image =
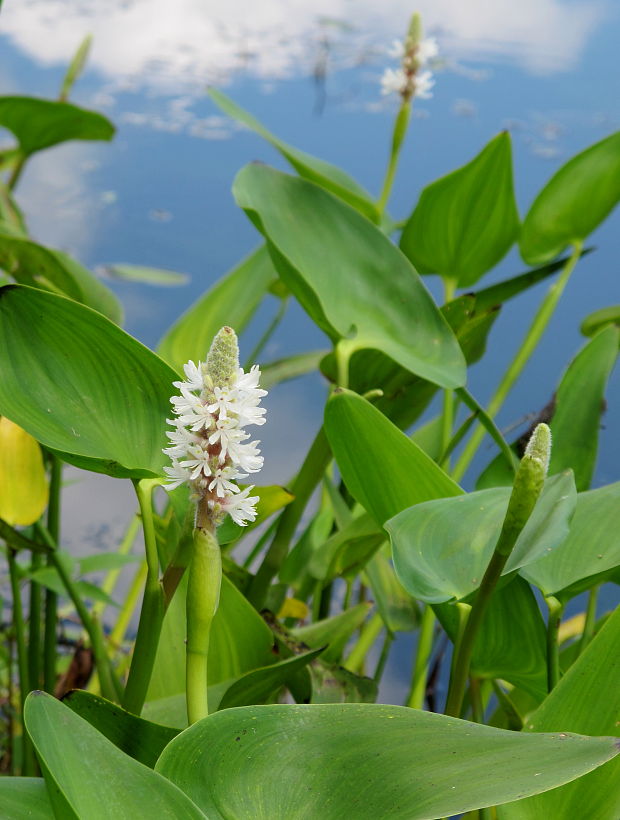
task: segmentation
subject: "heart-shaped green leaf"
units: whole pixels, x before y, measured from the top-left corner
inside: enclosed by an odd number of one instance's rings
[[[18,140],[21,151],[27,156],[35,152],[69,140],[111,140],[115,130],[111,122],[99,113],[78,107],[69,103],[22,96],[0,96],[0,126],[9,129]]]
[[[189,360],[204,361],[214,335],[225,325],[232,326],[239,335],[256,310],[270,283],[277,275],[264,245],[254,252],[237,267],[217,282],[170,328],[159,344],[158,351],[165,360],[178,369]]]
[[[616,132],[575,156],[557,171],[536,197],[524,221],[519,241],[522,257],[529,264],[541,264],[550,260],[561,252],[571,243],[584,240],[607,216],[618,202],[620,195],[620,132]]]
[[[293,820],[318,816],[324,820],[367,820],[388,817],[392,820],[428,820],[540,792],[570,780],[606,762],[617,753],[613,739],[562,735],[542,735],[511,732],[403,707],[363,704],[302,706],[277,705],[227,710],[208,717],[176,737],[164,751],[155,768],[186,792],[210,819],[233,817],[237,820]]]
[[[66,460],[83,468],[122,477],[159,476],[163,473],[166,419],[176,373],[153,353],[100,314],[69,299],[25,286],[10,285],[0,289],[0,412],[18,424],[44,445],[58,452]]]
[[[369,218],[373,222],[379,222],[378,210],[369,193],[343,170],[323,160],[314,157],[284,142],[270,132],[248,112],[243,109],[217,89],[209,89],[209,96],[226,114],[261,136],[280,152],[301,177],[317,184],[334,194]]]
[[[595,336],[575,357],[563,377],[555,397],[555,407],[551,424],[553,444],[549,469],[550,475],[571,467],[574,473],[577,489],[581,491],[589,488],[595,468],[601,415],[604,408],[604,397],[607,382],[617,357],[620,337],[620,328],[609,326]]]
[[[159,817],[204,819],[204,815],[181,790],[151,769],[124,753],[95,728],[53,697],[42,692],[33,692],[28,696],[25,706],[25,722],[43,770],[55,816],[66,818],[79,818],[131,820],[152,818],[155,814]]]
[[[463,355],[456,339],[409,262],[381,231],[356,211],[314,184],[261,165],[249,165],[238,174],[232,189],[236,200],[267,238],[271,255],[280,276],[315,322],[334,342],[345,337],[350,350],[370,348],[380,350],[404,368],[442,386],[453,387],[462,385],[466,377]]]
[[[558,549],[521,569],[521,574],[545,594],[567,599],[605,579],[605,575],[620,566],[620,482],[597,489],[578,494],[575,511],[568,536]]]
[[[455,282],[458,287],[468,287],[501,260],[518,237],[519,221],[514,192],[510,135],[505,131],[498,135],[468,164],[432,183],[425,188],[402,233],[400,247],[421,273],[436,273]]]
[[[410,507],[386,522],[385,526],[391,537],[395,569],[400,581],[412,596],[428,603],[438,603],[466,598],[478,588],[499,537],[512,489],[502,487],[475,492],[457,497],[430,501]],[[570,521],[576,505],[576,493],[572,475],[569,471],[548,480],[531,516],[519,537],[503,572],[509,574],[560,548],[568,535]]]
[[[526,724],[524,730],[528,733],[556,731],[568,731],[591,735],[607,734],[619,735],[620,697],[620,608],[618,608]],[[616,759],[587,775],[569,784],[532,798],[499,808],[499,820],[538,820],[543,817],[558,820],[576,820],[581,817],[599,820],[616,820],[620,814],[620,761]],[[620,749],[620,739],[615,742]]]

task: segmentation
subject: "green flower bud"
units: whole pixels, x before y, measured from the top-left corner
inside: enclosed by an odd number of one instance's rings
[[[212,382],[213,386],[223,388],[231,385],[236,378],[239,366],[239,352],[237,336],[232,328],[224,326],[215,336],[209,351],[206,362],[206,371]]]

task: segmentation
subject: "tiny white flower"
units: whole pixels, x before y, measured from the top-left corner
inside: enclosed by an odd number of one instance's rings
[[[406,75],[402,68],[394,69],[390,68],[386,68],[381,79],[381,91],[382,95],[388,95],[394,93],[400,94],[406,86]]]
[[[259,500],[259,496],[249,497],[249,493],[254,487],[252,485],[247,487],[236,495],[226,497],[220,501],[222,510],[230,515],[235,523],[244,527],[247,523],[255,520],[257,515],[255,505]]]
[[[434,86],[435,82],[431,71],[426,70],[419,73],[415,76],[415,87],[414,96],[423,99],[429,99],[433,96],[431,90]]]
[[[425,65],[430,60],[434,58],[438,55],[439,51],[438,45],[436,40],[433,36],[422,40],[418,45],[416,56],[421,65]]]
[[[386,51],[388,56],[394,59],[401,60],[405,53],[405,46],[403,41],[399,39],[394,39],[390,47]]]
[[[190,360],[183,367],[185,375],[187,380],[185,382],[181,381],[173,382],[173,386],[181,389],[184,387],[193,391],[199,391],[203,389],[204,385],[202,371],[202,363],[200,362],[196,365]]]
[[[187,453],[188,458],[179,462],[181,466],[191,471],[190,480],[197,480],[202,474],[206,477],[210,476],[212,472],[209,462],[210,456],[209,451],[200,444],[197,444],[188,446]]]
[[[233,461],[239,465],[240,469],[247,473],[259,472],[262,468],[264,459],[259,454],[257,447],[260,441],[254,441],[246,444],[234,442],[229,442],[228,446],[228,450]]]
[[[172,460],[172,467],[164,466],[164,470],[168,476],[167,481],[168,482],[165,486],[165,489],[172,490],[186,482],[190,479],[190,474],[188,470],[180,465],[176,460]]]
[[[214,491],[218,497],[224,497],[227,493],[231,493],[235,494],[240,492],[240,488],[232,482],[234,480],[247,477],[247,474],[240,472],[233,466],[227,466],[222,468],[218,468],[208,486],[209,490]]]

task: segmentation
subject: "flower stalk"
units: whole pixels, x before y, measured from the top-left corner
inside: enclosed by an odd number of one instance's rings
[[[260,400],[268,392],[258,387],[260,369],[254,364],[246,374],[239,364],[238,340],[231,327],[223,327],[215,336],[205,362],[197,365],[190,361],[184,367],[186,380],[173,383],[180,393],[170,398],[176,418],[167,421],[174,429],[167,434],[172,443],[163,451],[172,459],[172,466],[164,468],[168,476],[167,490],[172,490],[184,483],[189,485],[196,510],[191,557],[189,565],[186,611],[187,622],[186,687],[187,714],[190,725],[208,714],[207,666],[211,627],[218,606],[222,575],[221,554],[216,535],[217,527],[229,513],[236,524],[244,526],[256,519],[258,496],[249,496],[253,486],[241,489],[236,482],[261,469],[264,461],[257,446],[259,441],[246,441],[251,437],[244,430],[245,425],[264,425],[265,409],[259,407]]]
[[[495,549],[486,570],[463,629],[455,644],[454,661],[446,704],[445,714],[456,717],[460,717],[476,637],[485,615],[493,593],[520,534],[530,518],[543,487],[548,468],[551,449],[551,433],[547,424],[539,424],[534,430],[518,469],[502,527]]]

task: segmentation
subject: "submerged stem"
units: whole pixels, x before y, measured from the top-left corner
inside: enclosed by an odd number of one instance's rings
[[[430,604],[427,604],[424,610],[420,626],[414,666],[412,676],[412,682],[406,705],[416,709],[423,709],[424,705],[427,683],[430,661],[433,645],[436,617]]]

